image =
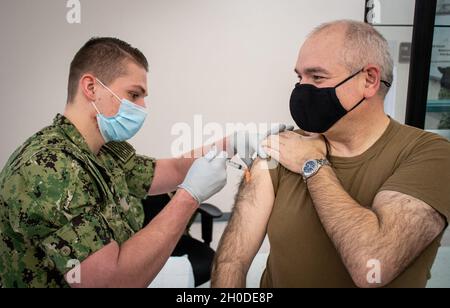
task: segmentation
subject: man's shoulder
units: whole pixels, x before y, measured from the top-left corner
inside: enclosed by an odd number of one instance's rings
[[[450,142],[445,138],[435,133],[407,125],[397,123],[398,129],[396,134],[394,138],[396,139],[395,143],[400,144],[404,144],[406,148],[410,149],[411,151],[428,150],[434,148],[439,148],[450,151]]]
[[[30,145],[21,153],[17,155],[17,159],[10,164],[6,166],[0,174],[0,201],[5,202],[8,206],[10,211],[17,211],[21,213],[31,213],[37,217],[45,217],[55,222],[65,220],[60,215],[59,210],[61,204],[65,204],[66,207],[72,204],[88,203],[92,195],[93,188],[90,176],[83,165],[78,162],[75,158],[61,150],[54,147],[41,147]],[[31,227],[33,227],[33,221],[31,221]]]
[[[59,190],[63,187],[68,187],[75,178],[75,175],[79,173],[81,167],[74,159],[69,157],[62,152],[58,151],[53,148],[38,148],[40,149],[26,150],[20,155],[10,164],[5,167],[0,174],[0,187],[2,195],[13,191],[15,195],[19,191],[25,193],[32,191],[39,197],[39,190],[45,187],[50,191],[55,191]]]
[[[73,150],[66,136],[55,126],[48,126],[33,135],[29,138],[11,155],[6,164],[3,171],[14,171],[33,160],[35,161],[37,166],[43,166],[52,167],[52,163],[57,161],[61,163],[65,162],[69,163],[74,160],[69,155]]]

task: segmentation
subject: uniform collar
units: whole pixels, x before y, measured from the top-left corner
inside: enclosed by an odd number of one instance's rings
[[[92,152],[88,146],[88,145],[84,138],[72,122],[64,116],[58,113],[54,119],[53,121],[53,125],[59,127],[65,134],[78,148],[84,152],[91,154],[93,156],[95,156]]]

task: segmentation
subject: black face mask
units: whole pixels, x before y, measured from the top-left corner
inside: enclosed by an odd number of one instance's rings
[[[301,129],[308,132],[323,133],[327,131],[338,121],[361,104],[366,99],[363,98],[352,108],[348,112],[341,104],[336,94],[336,88],[337,88],[363,71],[362,69],[344,80],[334,87],[318,88],[310,84],[303,84],[297,83],[292,93],[290,101],[290,110],[292,118]],[[390,87],[389,83],[385,81],[380,81],[388,87]]]

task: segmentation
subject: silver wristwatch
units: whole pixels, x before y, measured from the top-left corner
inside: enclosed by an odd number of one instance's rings
[[[305,182],[310,178],[316,174],[322,166],[327,165],[331,166],[331,163],[326,159],[310,159],[312,160],[307,160],[304,164],[300,173],[302,175],[303,179]]]

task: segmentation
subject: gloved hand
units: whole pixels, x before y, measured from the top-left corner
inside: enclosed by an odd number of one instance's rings
[[[195,160],[188,172],[182,184],[177,187],[184,189],[195,199],[200,203],[201,203],[221,190],[225,185],[227,181],[226,164],[227,157],[226,152],[221,152],[217,155],[217,151],[213,149],[204,156]]]
[[[229,140],[230,146],[234,149],[234,153],[238,155],[247,166],[249,169],[253,163],[255,151],[258,156],[265,160],[268,156],[264,150],[261,146],[261,142],[271,135],[278,134],[284,131],[293,130],[294,126],[290,125],[278,124],[270,129],[264,134],[251,133],[247,131],[240,131],[236,132],[230,136]]]

